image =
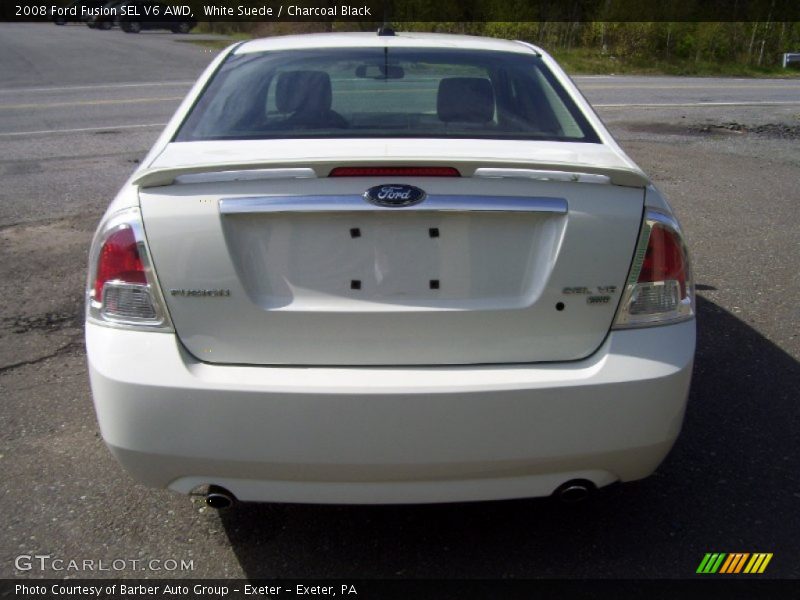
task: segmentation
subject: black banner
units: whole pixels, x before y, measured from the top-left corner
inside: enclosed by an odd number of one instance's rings
[[[34,579],[0,580],[0,598],[81,599],[110,599],[179,598],[241,600],[328,598],[365,600],[477,600],[488,599],[515,600],[584,600],[604,598],[645,600],[688,599],[692,598],[738,600],[753,600],[762,598],[772,600],[797,599],[800,592],[800,580],[779,580],[740,575],[724,576],[715,575],[679,580],[352,580],[163,580],[150,579],[134,580],[74,579],[56,580]]]
[[[800,21],[800,0],[671,0],[664,2],[650,2],[639,0],[322,0],[154,0],[138,1],[132,5],[109,3],[102,7],[87,0],[4,0],[0,6],[0,21],[45,21],[60,18],[77,21],[91,11],[112,10],[118,13],[128,10],[137,11],[136,16],[144,19],[168,16],[186,16],[198,21],[219,22],[255,21],[318,22],[357,22],[361,23],[406,22],[763,22],[767,23]],[[117,17],[126,15],[115,14],[106,16]]]

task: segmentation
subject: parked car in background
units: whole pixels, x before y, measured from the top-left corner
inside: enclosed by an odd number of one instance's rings
[[[120,7],[125,4],[125,0],[112,0],[97,8],[97,12],[86,17],[85,22],[88,27],[101,30],[109,30],[114,26],[118,24],[119,12]]]
[[[275,37],[236,44],[220,54],[195,84],[154,146],[109,207],[93,239],[86,296],[86,345],[93,396],[102,435],[113,453],[136,479],[184,493],[209,484],[208,503],[219,508],[241,500],[328,503],[418,503],[547,496],[577,500],[599,487],[649,476],[669,452],[681,429],[695,351],[695,299],[688,253],[672,210],[647,176],[621,149],[574,84],[546,52],[528,43],[462,36],[381,31],[377,34],[352,33]]]
[[[183,7],[175,7],[145,0],[133,0],[125,3],[126,9],[125,14],[119,18],[119,24],[122,30],[128,33],[138,33],[143,30],[165,29],[177,33],[189,33],[198,23],[192,15],[175,14]]]

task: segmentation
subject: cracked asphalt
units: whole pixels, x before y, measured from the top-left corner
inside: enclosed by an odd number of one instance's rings
[[[579,77],[575,79],[624,147],[670,198],[687,232],[699,288],[699,342],[696,369],[684,431],[670,455],[654,476],[572,510],[543,500],[426,506],[373,507],[245,505],[221,515],[204,508],[201,500],[138,486],[119,468],[100,439],[89,392],[82,338],[83,287],[90,237],[106,205],[147,150],[193,80],[214,55],[206,47],[178,42],[179,35],[151,33],[134,36],[70,26],[0,24],[0,361],[0,513],[4,515],[0,540],[0,577],[59,577],[78,574],[14,568],[19,554],[45,554],[66,559],[168,559],[192,561],[191,571],[122,569],[113,576],[188,577],[635,577],[690,578],[705,551],[774,552],[767,577],[800,578],[800,540],[797,517],[800,506],[800,274],[800,185],[800,147],[795,133],[800,125],[800,79],[762,80],[631,77]]]

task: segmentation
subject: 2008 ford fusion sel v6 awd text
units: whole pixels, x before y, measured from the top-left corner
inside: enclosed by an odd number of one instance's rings
[[[124,467],[141,482],[184,492],[210,484],[215,505],[240,500],[335,503],[403,503],[462,501],[573,494],[650,475],[667,454],[681,429],[695,347],[694,292],[684,237],[668,205],[646,176],[621,150],[572,82],[545,52],[526,43],[460,36],[381,32],[377,34],[328,34],[279,37],[242,43],[222,52],[197,82],[145,160],[110,205],[92,244],[87,292],[86,340],[94,400],[103,438]]]

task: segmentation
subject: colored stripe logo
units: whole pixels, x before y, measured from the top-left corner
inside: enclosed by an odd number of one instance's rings
[[[773,553],[706,553],[696,571],[699,574],[763,574],[767,566],[773,557]]]

